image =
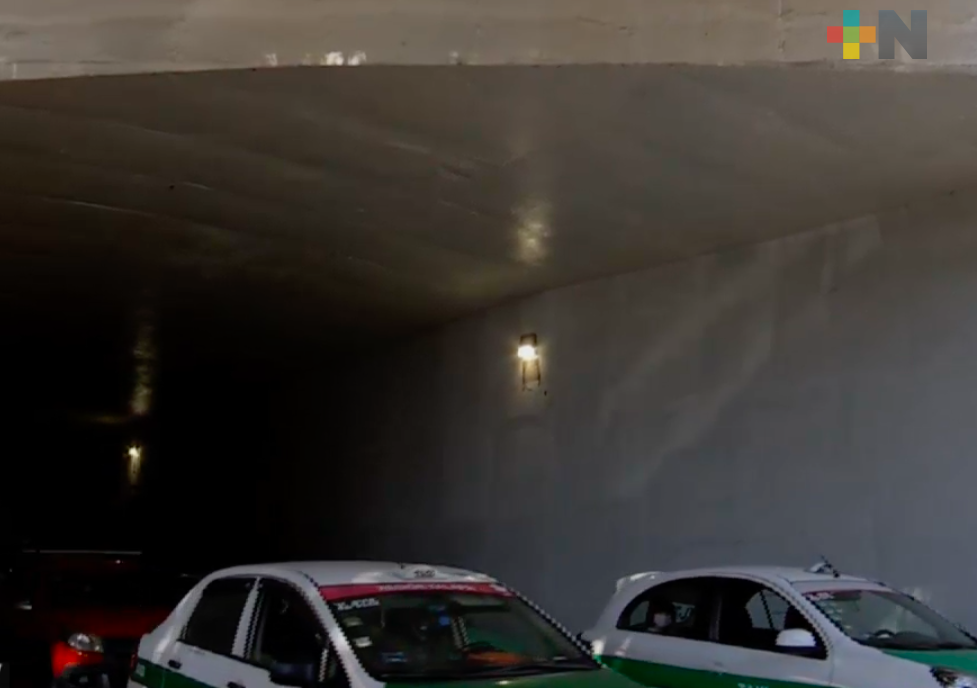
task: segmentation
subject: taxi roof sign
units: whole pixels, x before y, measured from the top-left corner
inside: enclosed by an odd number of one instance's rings
[[[413,565],[401,564],[401,569],[398,573],[398,577],[413,580],[429,580],[446,577],[444,574],[440,575],[436,568],[426,565]]]

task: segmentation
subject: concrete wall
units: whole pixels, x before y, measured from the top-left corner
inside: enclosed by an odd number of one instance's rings
[[[101,74],[297,65],[378,64],[511,64],[658,63],[726,64],[831,61],[850,68],[860,63],[842,60],[841,46],[826,44],[826,26],[841,24],[842,12],[852,4],[835,0],[497,0],[293,0],[285,4],[277,0],[6,0],[0,4],[4,26],[0,38],[0,78],[24,79]],[[975,6],[953,0],[888,0],[880,8],[897,10],[908,24],[910,10],[928,10],[928,60],[912,62],[899,47],[896,60],[878,63],[875,44],[865,44],[864,64],[925,67],[974,64]],[[860,6],[865,25],[876,25],[879,6]]]
[[[491,571],[535,598],[576,628],[593,619],[617,577],[633,571],[727,563],[812,564],[823,552],[845,571],[886,578],[896,585],[918,589],[956,617],[977,627],[977,599],[972,590],[977,551],[972,545],[977,459],[977,198],[957,193],[929,203],[666,267],[559,290],[464,320],[365,364],[340,364],[352,374],[343,407],[313,404],[314,431],[300,440],[306,462],[294,470],[295,543],[306,555],[383,557],[448,562]],[[542,344],[544,393],[522,393],[514,353],[520,333],[536,332]],[[335,380],[316,383],[326,395]]]

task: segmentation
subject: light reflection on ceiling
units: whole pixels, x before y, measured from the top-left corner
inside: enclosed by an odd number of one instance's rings
[[[157,354],[156,350],[154,314],[150,308],[143,306],[137,312],[137,325],[135,343],[133,350],[134,362],[134,380],[132,396],[130,402],[130,413],[135,417],[143,417],[148,415],[151,409],[153,394],[153,383]]]
[[[520,263],[528,265],[537,265],[542,263],[546,260],[548,251],[548,240],[550,236],[550,220],[551,210],[548,203],[539,201],[531,203],[517,210],[516,214],[518,223],[516,232],[518,259]]]

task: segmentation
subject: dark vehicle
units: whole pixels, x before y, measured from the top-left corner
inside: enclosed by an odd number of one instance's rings
[[[12,663],[11,679],[13,687],[39,686],[109,688],[124,686],[140,637],[160,624],[197,579],[148,565],[137,552],[35,551],[22,554],[8,572],[3,585],[4,627],[10,639],[8,654]]]

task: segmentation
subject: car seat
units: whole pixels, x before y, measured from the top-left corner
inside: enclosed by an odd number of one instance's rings
[[[810,630],[810,625],[802,614],[796,607],[790,606],[787,611],[784,621],[784,630],[797,629],[806,630]]]
[[[757,647],[757,637],[751,616],[744,606],[735,605],[724,608],[720,618],[720,641],[751,648]]]

